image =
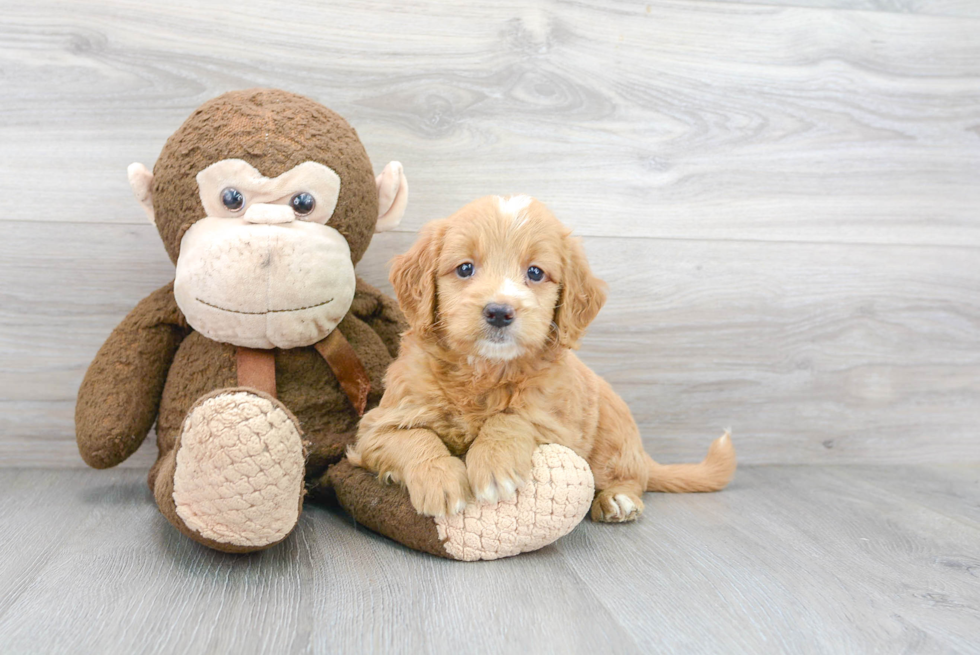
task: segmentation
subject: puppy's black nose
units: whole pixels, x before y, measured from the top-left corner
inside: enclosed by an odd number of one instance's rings
[[[484,306],[483,314],[487,322],[491,325],[498,328],[506,327],[512,323],[514,319],[514,310],[513,306],[492,303]]]

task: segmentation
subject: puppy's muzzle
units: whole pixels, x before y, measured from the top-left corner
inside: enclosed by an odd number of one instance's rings
[[[515,311],[513,306],[494,303],[486,305],[483,310],[483,314],[487,323],[492,326],[498,328],[503,328],[508,326],[514,321],[515,315]]]

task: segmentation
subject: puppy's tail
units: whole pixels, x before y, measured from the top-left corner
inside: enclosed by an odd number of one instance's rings
[[[694,464],[683,464],[661,465],[647,455],[649,475],[646,491],[667,492],[711,492],[723,489],[732,480],[736,467],[736,456],[730,433],[727,429],[724,434],[712,443],[706,457],[702,462]]]

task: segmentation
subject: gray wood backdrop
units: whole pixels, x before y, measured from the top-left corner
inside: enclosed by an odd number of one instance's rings
[[[108,333],[139,299],[172,278],[172,265],[127,188],[125,168],[133,160],[152,165],[167,136],[203,101],[226,90],[269,85],[307,94],[343,114],[356,126],[378,170],[391,158],[404,161],[412,190],[409,212],[399,231],[376,238],[359,272],[387,290],[386,261],[409,246],[419,226],[485,194],[523,192],[539,197],[584,238],[593,266],[611,285],[610,300],[583,344],[582,356],[629,401],[652,452],[667,461],[698,457],[722,428],[731,426],[744,463],[841,463],[979,461],[980,449],[980,3],[969,0],[815,0],[626,2],[222,1],[1,1],[0,15],[0,464],[81,467],[73,441],[73,400],[85,368]],[[152,440],[126,465],[145,467],[155,454]]]

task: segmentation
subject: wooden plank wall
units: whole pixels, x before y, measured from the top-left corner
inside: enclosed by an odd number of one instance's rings
[[[407,217],[397,232],[377,237],[359,272],[387,290],[385,262],[409,246],[418,227],[483,194],[522,192],[539,197],[585,240],[594,269],[611,284],[610,300],[583,344],[582,354],[631,404],[650,450],[667,461],[698,457],[720,429],[731,425],[744,463],[980,461],[980,4],[966,0],[846,0],[602,2],[252,1],[2,1],[0,32],[0,464],[80,467],[73,439],[73,402],[83,371],[110,330],[140,298],[172,278],[172,266],[128,190],[124,168],[134,160],[151,165],[168,135],[203,101],[226,90],[266,85],[305,93],[343,114],[358,130],[378,170],[391,158],[404,161],[413,192]],[[127,464],[144,467],[154,457],[151,443]]]

